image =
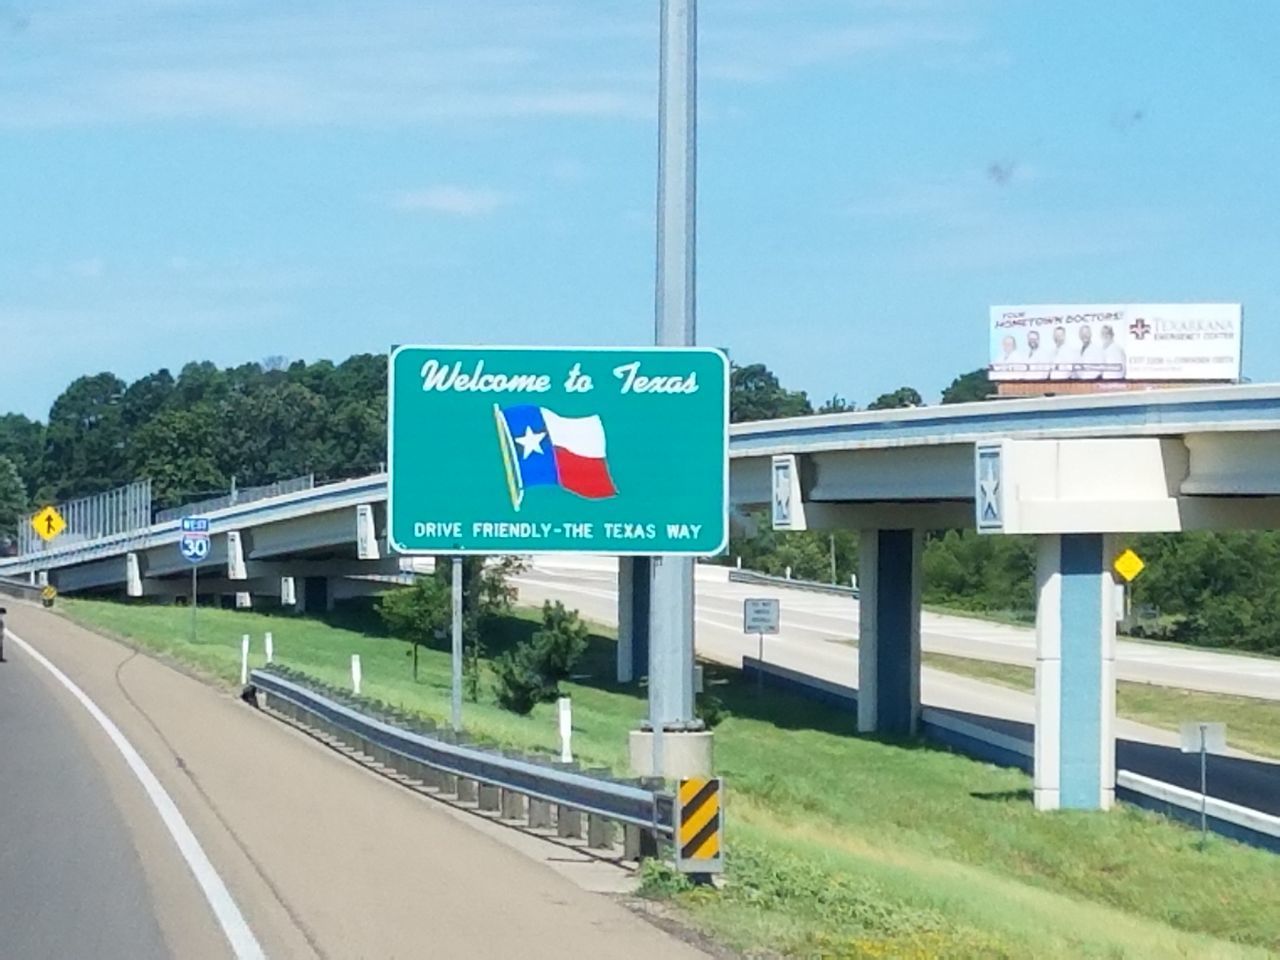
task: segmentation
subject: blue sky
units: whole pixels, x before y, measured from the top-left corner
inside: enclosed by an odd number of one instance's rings
[[[279,355],[308,360],[384,350],[395,342],[618,344],[651,341],[653,308],[657,0],[424,0],[343,4],[314,0],[0,0],[0,408],[40,416],[72,377],[109,368],[126,379],[201,358],[227,365]],[[906,383],[933,399],[955,374],[984,364],[990,303],[1226,300],[1245,304],[1245,374],[1256,380],[1280,379],[1280,59],[1280,4],[1265,0],[1213,3],[980,0],[702,0],[698,340],[729,348],[736,362],[762,361],[819,401],[836,391],[859,403]]]

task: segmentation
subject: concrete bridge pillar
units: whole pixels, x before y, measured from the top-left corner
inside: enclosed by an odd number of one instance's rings
[[[868,529],[860,533],[860,558],[858,724],[859,731],[911,736],[917,732],[921,708],[920,693],[921,531],[910,529]]]
[[[647,674],[649,651],[649,603],[651,576],[650,557],[618,557],[618,614],[617,679],[618,683],[630,683]]]
[[[1037,579],[1037,608],[1036,713],[1034,755],[1034,796],[1037,809],[1108,809],[1114,801],[1115,789],[1115,587],[1107,562],[1113,551],[1109,536],[1100,533],[1043,535],[1038,538]]]

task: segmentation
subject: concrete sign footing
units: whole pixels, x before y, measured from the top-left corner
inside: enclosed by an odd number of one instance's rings
[[[709,731],[691,731],[687,732],[667,732],[663,734],[663,769],[659,774],[664,777],[674,779],[699,776],[706,777],[711,775],[713,764],[713,733]],[[647,730],[633,730],[629,734],[630,762],[633,773],[638,776],[653,776],[653,734]]]

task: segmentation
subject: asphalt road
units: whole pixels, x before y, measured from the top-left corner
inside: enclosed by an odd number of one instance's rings
[[[104,960],[149,960],[171,956],[160,929],[142,862],[93,751],[48,682],[46,673],[9,644],[8,661],[0,665],[0,955],[31,960],[94,957]]]
[[[742,634],[742,599],[752,596],[777,596],[781,602],[782,634],[764,639],[766,661],[850,687],[857,687],[857,604],[850,599],[805,591],[727,582],[723,569],[698,568],[695,645],[700,657],[736,666],[758,652],[756,637]],[[949,710],[1030,741],[1033,733],[1034,701],[1033,695],[924,666],[921,679],[922,703]],[[563,599],[595,621],[616,625],[616,575],[610,559],[535,558],[531,570],[518,580],[522,600],[539,604],[545,599]],[[1177,733],[1118,718],[1116,725],[1118,767],[1198,790],[1198,757],[1180,753]],[[1220,798],[1280,816],[1280,764],[1233,750],[1231,756],[1212,759],[1210,793]],[[921,628],[924,648],[984,658],[982,642],[1002,650],[1017,650],[1016,630],[980,621],[926,614]],[[1210,683],[1249,685],[1248,670],[1274,670],[1280,663],[1191,651],[1198,656],[1223,658]],[[1120,676],[1140,674],[1149,657],[1147,644],[1123,644],[1124,648],[1140,647],[1138,656],[1130,658]],[[1280,681],[1263,680],[1272,697],[1280,696]],[[1183,677],[1192,668],[1180,660],[1176,676]],[[983,641],[990,629],[1000,640]]]
[[[1123,639],[1116,642],[1117,679],[1280,701],[1280,660]],[[700,564],[698,586],[699,617],[718,624],[741,626],[742,600],[747,597],[777,597],[783,599],[783,639],[793,627],[807,634],[837,641],[857,638],[858,603],[850,598],[792,589],[726,582],[724,568]],[[1035,629],[925,611],[922,616],[922,647],[925,651],[1028,666],[1035,662]],[[527,582],[573,589],[580,595],[616,596],[614,558],[566,558],[538,557]]]
[[[363,770],[307,736],[259,713],[232,696],[36,608],[11,602],[8,627],[67,674],[117,726],[168,794],[267,957],[330,958],[511,957],[558,960],[568,951],[595,958],[692,960],[704,955],[566,876],[582,858],[562,847],[490,826]],[[0,957],[31,960],[78,958],[227,957],[233,954],[201,887],[122,753],[82,707],[12,640],[0,669]]]

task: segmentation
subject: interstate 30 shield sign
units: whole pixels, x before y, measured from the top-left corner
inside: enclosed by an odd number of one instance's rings
[[[389,538],[393,550],[407,554],[578,552],[620,555],[715,555],[727,542],[728,445],[728,363],[722,352],[703,348],[553,348],[400,346],[392,351],[389,363]]]

